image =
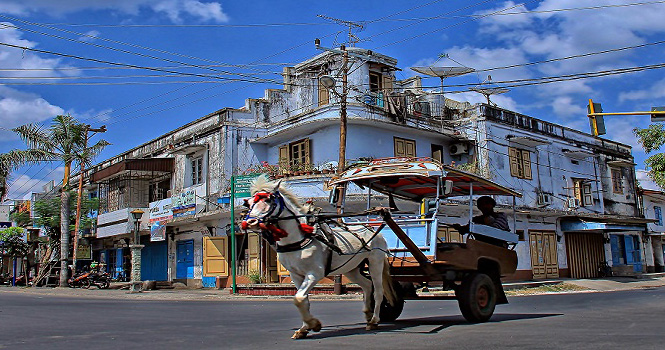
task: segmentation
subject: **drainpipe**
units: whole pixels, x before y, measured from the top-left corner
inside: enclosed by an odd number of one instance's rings
[[[206,185],[205,207],[205,211],[207,212],[209,211],[210,189],[210,163],[211,165],[210,158],[210,146],[208,142],[206,142],[206,182],[205,187]]]

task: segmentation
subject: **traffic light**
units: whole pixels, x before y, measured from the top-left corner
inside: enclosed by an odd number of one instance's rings
[[[604,121],[604,117],[600,116],[592,115],[595,113],[602,113],[602,108],[600,103],[595,103],[590,99],[587,106],[588,114],[590,125],[592,135],[596,136],[605,135],[606,131]]]
[[[665,114],[662,114],[659,113],[655,114],[651,114],[651,121],[654,122],[660,122],[665,121]],[[665,112],[665,107],[652,107],[651,110],[653,112]]]

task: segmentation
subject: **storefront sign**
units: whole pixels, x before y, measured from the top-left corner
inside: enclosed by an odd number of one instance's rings
[[[12,223],[10,222],[0,222],[0,229],[5,229],[11,227],[12,227]]]
[[[172,205],[172,199],[168,198],[160,201],[152,202],[149,205],[150,240],[151,241],[164,241],[166,238],[166,223],[173,218]]]
[[[171,209],[172,207],[172,202],[171,198],[167,198],[159,201],[151,202],[149,205],[149,222],[151,223],[155,221],[162,221],[169,220],[173,218],[173,213]]]
[[[251,196],[250,189],[252,182],[261,174],[254,174],[250,175],[236,176],[235,179],[235,199],[242,198],[246,198]]]
[[[77,247],[77,259],[82,260],[91,260],[91,255],[92,257],[91,250],[91,246],[89,245],[79,244]]]
[[[150,241],[153,242],[158,241],[162,241],[166,240],[166,227],[165,225],[166,221],[155,221],[150,224]]]
[[[184,216],[190,215],[194,215],[196,211],[196,194],[195,190],[188,190],[188,191],[177,194],[171,198],[172,202],[172,210],[174,218]]]

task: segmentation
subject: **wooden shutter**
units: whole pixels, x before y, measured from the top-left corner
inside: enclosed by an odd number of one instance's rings
[[[248,267],[250,271],[254,271],[261,272],[260,270],[261,266],[260,261],[260,236],[256,233],[249,233],[247,239],[248,237]]]
[[[307,138],[303,140],[302,150],[303,154],[304,162],[306,164],[312,164],[311,147],[311,140]]]
[[[384,98],[387,102],[388,100],[388,95],[389,97],[393,90],[393,77],[389,75],[383,75],[383,84]],[[387,107],[389,103],[385,103],[384,106]]]
[[[284,170],[288,169],[288,167],[290,163],[288,145],[284,145],[279,147],[279,158],[278,162],[280,167]]]
[[[330,100],[329,95],[329,90],[326,88],[319,82],[318,87],[318,106],[321,106],[329,104]]]
[[[398,138],[394,138],[394,156],[397,157],[402,157],[406,156],[406,151],[405,140],[403,139]]]
[[[594,203],[593,199],[592,188],[590,183],[585,183],[587,184],[582,184],[582,196],[583,194],[582,201],[582,205],[588,206],[592,206]]]
[[[415,141],[413,140],[404,140],[405,144],[405,153],[407,157],[416,157],[416,148]]]
[[[581,186],[582,185],[581,180],[573,180],[573,191],[574,197],[578,199],[583,206],[583,200]]]
[[[530,152],[526,150],[522,150],[522,160],[523,178],[526,179],[531,180],[532,178],[532,172],[530,156]]]
[[[203,237],[203,276],[208,277],[214,277],[218,276],[225,277],[229,277],[229,266],[226,258],[227,254],[227,237]]]
[[[509,156],[510,170],[511,176],[516,177],[520,177],[520,170],[517,153],[519,151],[513,147],[509,148]]]

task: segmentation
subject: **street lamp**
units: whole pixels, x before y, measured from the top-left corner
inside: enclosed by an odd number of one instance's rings
[[[130,212],[134,220],[133,244],[130,245],[131,253],[132,264],[131,277],[131,281],[130,292],[140,292],[142,283],[141,278],[141,250],[144,246],[140,244],[139,234],[140,228],[140,221],[144,213],[145,212],[139,209],[136,209]]]

